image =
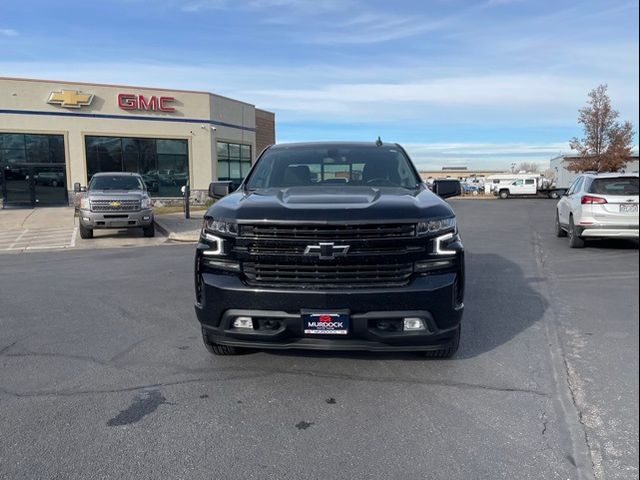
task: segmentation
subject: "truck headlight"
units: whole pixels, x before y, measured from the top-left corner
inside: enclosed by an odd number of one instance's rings
[[[216,233],[229,235],[236,236],[238,233],[238,227],[237,223],[228,221],[211,218],[205,218],[203,222],[203,236],[206,231]]]
[[[146,209],[150,208],[150,198],[148,197],[144,197],[141,201],[141,209]]]
[[[82,197],[80,200],[80,209],[84,210],[88,210],[90,209],[90,205],[89,198],[85,197]]]
[[[438,234],[443,232],[450,231],[455,232],[456,228],[456,221],[455,217],[446,218],[435,220],[431,220],[417,223],[416,232],[418,236]]]

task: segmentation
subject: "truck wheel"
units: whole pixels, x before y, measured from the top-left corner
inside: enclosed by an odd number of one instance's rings
[[[452,343],[446,348],[435,350],[425,351],[425,357],[430,358],[441,358],[441,359],[453,357],[457,351],[459,347],[461,330],[460,324],[455,331],[451,340]]]
[[[154,237],[155,235],[155,225],[156,224],[152,223],[147,227],[143,227],[143,233],[144,237]]]
[[[549,198],[552,199],[558,199],[560,196],[558,191],[552,191],[551,193],[550,191]]]
[[[556,237],[560,238],[565,237],[567,236],[567,232],[562,228],[559,219],[559,214],[557,210],[556,212],[555,228],[556,230]]]
[[[206,349],[211,353],[215,355],[223,356],[236,355],[240,353],[236,347],[216,344],[210,341],[207,336],[204,329],[202,329],[202,338]]]
[[[79,226],[80,237],[83,239],[89,239],[93,238],[93,229],[86,227],[84,227],[81,223]]]
[[[580,238],[576,230],[574,223],[573,216],[571,216],[570,219],[569,230],[568,234],[569,238],[569,244],[570,248],[584,248],[586,242],[581,238]]]
[[[499,197],[502,199],[508,199],[509,195],[509,194],[508,190],[501,190],[499,193]]]

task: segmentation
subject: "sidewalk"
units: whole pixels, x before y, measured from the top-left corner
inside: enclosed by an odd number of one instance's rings
[[[157,229],[166,235],[169,240],[184,242],[197,242],[199,237],[202,225],[202,221],[205,210],[200,210],[191,212],[191,219],[184,219],[184,213],[175,213],[155,215],[155,222]]]
[[[27,229],[31,230],[68,227],[73,228],[75,224],[74,221],[74,207],[60,207],[17,208],[8,208],[0,209],[0,231]]]

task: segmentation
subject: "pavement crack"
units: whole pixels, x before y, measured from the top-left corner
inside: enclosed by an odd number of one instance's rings
[[[571,370],[560,334],[560,317],[554,302],[550,300],[548,311],[543,320],[548,343],[551,369],[556,389],[555,394],[552,398],[558,412],[562,416],[570,442],[571,453],[566,455],[567,458],[576,469],[579,479],[585,479],[600,478],[594,456],[594,451],[589,440],[581,409],[576,397],[576,392]],[[542,246],[542,240],[540,234],[532,231],[532,245],[537,267],[541,275],[548,278],[550,284],[541,283],[539,287],[545,298],[553,299],[551,286],[558,281],[556,274],[547,266],[548,258]]]
[[[577,413],[578,421],[582,428],[585,443],[590,454],[591,467],[594,475],[597,480],[603,478],[602,461],[602,451],[594,445],[590,438],[585,420],[585,416],[578,397],[578,392],[580,388],[576,380],[576,375],[565,356],[563,356],[563,360],[565,368],[567,383],[571,399]]]
[[[305,376],[318,378],[398,385],[406,385],[433,386],[471,390],[482,390],[486,391],[535,395],[548,398],[549,393],[535,390],[512,387],[506,387],[449,381],[410,379],[412,378],[374,378],[351,375],[302,370],[288,370],[244,368],[231,367],[218,369],[215,373],[229,373],[230,375],[223,377],[200,376],[196,378],[110,389],[73,390],[69,391],[53,390],[45,390],[29,392],[18,392],[0,388],[1,393],[18,397],[58,396],[62,397],[80,395],[116,393],[139,390],[148,388],[172,386],[198,382],[223,382],[256,378],[264,378],[276,375]],[[207,373],[211,370],[198,370],[190,373]]]
[[[542,426],[542,430],[541,434],[544,436],[546,434],[548,426],[548,421],[546,413],[546,411],[543,411],[541,415]]]
[[[5,353],[6,352],[19,342],[19,340],[17,340],[13,342],[0,349],[0,356],[4,355]]]

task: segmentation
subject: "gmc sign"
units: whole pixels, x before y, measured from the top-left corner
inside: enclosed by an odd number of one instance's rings
[[[172,112],[176,109],[169,105],[167,105],[175,101],[174,97],[150,95],[148,98],[141,94],[118,93],[117,98],[118,105],[121,109],[128,110],[140,110],[153,111]]]

